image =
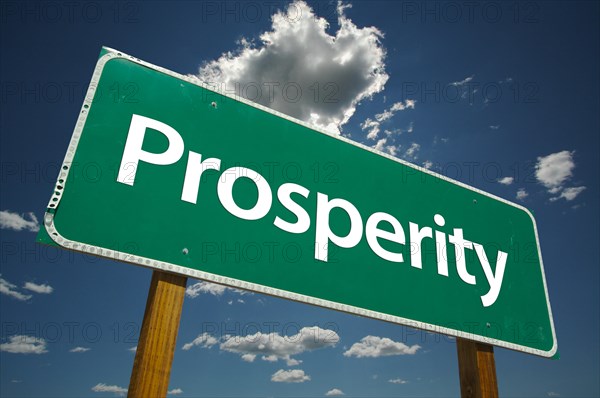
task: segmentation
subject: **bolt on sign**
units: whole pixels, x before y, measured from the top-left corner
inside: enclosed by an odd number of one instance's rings
[[[557,346],[535,221],[528,209],[489,194],[235,96],[215,90],[191,76],[184,76],[105,47],[99,58],[46,213],[38,240],[65,248],[342,311],[548,357],[556,354]]]

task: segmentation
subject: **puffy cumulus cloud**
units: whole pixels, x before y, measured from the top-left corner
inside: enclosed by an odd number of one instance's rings
[[[517,191],[516,195],[516,199],[522,201],[526,199],[529,195],[527,191],[523,188],[521,188]]]
[[[74,353],[83,353],[91,350],[91,348],[83,347],[76,347],[70,350],[69,351],[69,352]]]
[[[335,346],[339,340],[339,336],[334,330],[322,329],[316,326],[314,327],[304,327],[296,335],[288,336],[282,336],[275,332],[267,334],[259,332],[255,334],[241,337],[239,336],[225,336],[219,349],[230,352],[240,354],[245,361],[252,362],[258,355],[263,361],[275,362],[279,360],[285,360],[288,366],[294,366],[301,362],[290,357],[291,356],[318,349]]]
[[[587,188],[585,186],[573,187],[565,187],[566,183],[572,178],[575,165],[573,158],[575,152],[564,150],[549,155],[537,158],[536,169],[536,177],[539,183],[543,184],[549,193],[556,196],[550,198],[550,201],[556,201],[560,199],[564,199],[568,201],[572,201],[582,192]]]
[[[201,334],[197,337],[191,342],[187,343],[182,346],[182,350],[189,350],[195,346],[199,346],[205,348],[210,348],[218,343],[218,339],[205,332]]]
[[[0,278],[0,293],[21,301],[25,301],[29,300],[33,296],[19,292],[17,286],[2,278]]]
[[[104,392],[113,393],[118,396],[123,396],[128,392],[127,388],[120,387],[115,385],[108,385],[104,383],[99,383],[90,389],[94,392]]]
[[[220,350],[238,354],[244,362],[254,362],[257,357],[264,361],[270,362],[285,361],[288,366],[300,365],[301,361],[291,357],[307,351],[311,351],[323,348],[335,346],[339,341],[339,336],[335,331],[316,327],[303,327],[296,335],[282,336],[275,332],[265,333],[258,332],[254,334],[243,336],[226,335],[218,339],[206,333],[201,334],[193,341],[184,345],[181,349],[188,350],[195,346],[209,348],[220,342]]]
[[[172,389],[167,392],[167,395],[178,395],[183,393],[183,390],[180,388],[174,388],[176,389]]]
[[[39,232],[39,222],[33,211],[26,214],[20,214],[12,212],[9,210],[5,210],[0,212],[0,229],[9,229],[17,231],[22,231],[22,230],[34,232]],[[27,216],[30,219],[26,219]]]
[[[299,369],[286,370],[280,369],[271,376],[271,381],[275,382],[292,383],[300,383],[311,380],[311,376],[306,375],[304,371]]]
[[[334,388],[330,390],[324,395],[327,396],[341,396],[345,395],[345,394],[342,390],[335,388]]]
[[[514,178],[512,177],[507,176],[499,179],[498,182],[503,185],[510,185],[514,182]]]
[[[304,1],[297,0],[288,5],[286,11],[279,11],[272,16],[272,30],[260,34],[260,42],[257,46],[247,40],[241,40],[237,51],[226,53],[216,60],[207,63],[200,68],[198,77],[208,85],[214,85],[230,92],[304,121],[310,122],[330,131],[340,133],[340,127],[346,123],[354,113],[358,103],[383,90],[388,78],[385,68],[385,50],[381,44],[382,33],[376,27],[357,27],[345,14],[345,9],[351,6],[339,3],[337,8],[338,30],[333,34],[328,33],[329,24],[325,19],[316,15]]]
[[[187,287],[185,293],[187,297],[191,298],[195,298],[202,294],[208,294],[216,296],[221,296],[227,291],[231,291],[243,295],[252,293],[240,290],[209,282],[199,282],[194,284]]]
[[[26,282],[23,288],[34,292],[40,294],[48,294],[52,293],[54,289],[49,285],[45,284],[43,284],[39,285],[32,282]]]
[[[352,345],[343,355],[347,357],[358,357],[356,358],[371,357],[376,358],[376,357],[400,355],[414,355],[421,347],[418,345],[408,346],[405,344],[400,342],[396,342],[388,338],[384,338],[368,335]]]
[[[10,337],[8,342],[0,344],[0,351],[5,352],[17,354],[43,354],[48,352],[46,348],[46,342],[43,338],[39,338],[31,336],[23,335],[15,335]]]
[[[575,166],[573,159],[574,152],[565,150],[545,156],[537,158],[536,169],[536,179],[547,188],[550,193],[554,194],[560,192],[564,183],[572,177]]]

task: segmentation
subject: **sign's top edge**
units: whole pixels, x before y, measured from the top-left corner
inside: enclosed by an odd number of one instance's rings
[[[112,58],[116,57],[125,59],[160,72],[167,72],[171,75],[180,79],[199,86],[205,89],[234,100],[283,118],[294,123],[298,124],[355,146],[422,172],[459,186],[470,190],[474,192],[509,205],[525,212],[530,218],[534,226],[536,226],[535,218],[529,209],[519,204],[469,185],[420,166],[390,155],[355,141],[349,139],[339,134],[335,134],[320,127],[298,119],[262,105],[248,100],[240,96],[234,96],[216,87],[212,87],[206,84],[198,78],[192,75],[184,75],[136,58],[121,51],[103,45],[100,58],[108,55]]]

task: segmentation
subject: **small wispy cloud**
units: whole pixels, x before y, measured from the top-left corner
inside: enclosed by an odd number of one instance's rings
[[[0,351],[5,352],[16,354],[42,354],[47,353],[47,344],[45,339],[31,336],[23,335],[15,335],[10,337],[8,342],[0,344]]]
[[[392,379],[388,380],[389,383],[396,384],[407,384],[408,382],[408,381],[398,378],[394,379]]]
[[[500,125],[490,125],[489,128],[493,130],[498,130],[500,129]]]
[[[462,86],[470,82],[474,79],[475,75],[471,75],[459,81],[451,82],[450,85],[458,87],[458,86]]]
[[[108,385],[104,383],[99,383],[90,389],[94,392],[105,392],[112,393],[118,396],[123,396],[127,393],[128,389],[115,385]]]
[[[199,346],[205,348],[210,348],[218,343],[220,341],[206,332],[201,334],[192,341],[183,345],[181,349],[187,351],[195,346]]]
[[[0,229],[6,229],[18,231],[24,231],[39,232],[39,223],[37,218],[33,212],[29,212],[25,214],[20,214],[12,212],[9,210],[0,211]]]
[[[83,347],[79,347],[79,346],[69,350],[69,352],[74,353],[82,353],[87,352],[91,350],[91,348]]]
[[[167,392],[167,395],[178,395],[183,393],[183,390],[180,388],[174,388],[176,389],[172,389]]]
[[[18,291],[18,287],[6,280],[0,277],[0,293],[21,301],[26,301],[31,299],[31,295],[24,294]]]
[[[392,118],[397,112],[409,109],[415,109],[416,100],[407,99],[403,102],[401,101],[394,104],[389,108],[374,116],[375,120],[368,118],[359,125],[363,131],[367,131],[367,139],[376,140],[381,130],[381,124],[386,121]],[[395,133],[401,133],[405,131],[410,133],[413,132],[414,124],[412,121],[406,130],[399,129],[389,130],[385,130],[385,134],[389,136]]]
[[[44,284],[36,284],[32,282],[26,282],[23,287],[23,288],[39,294],[49,294],[53,292],[54,290],[50,285]]]
[[[567,201],[571,201],[573,200],[581,193],[586,189],[588,189],[584,186],[580,186],[578,187],[572,187],[566,188],[561,192],[559,196],[550,198],[550,201],[556,201],[560,199],[564,199]]]
[[[412,161],[416,160],[418,156],[418,152],[421,148],[420,144],[413,142],[409,147],[404,154],[404,158],[405,158]]]
[[[526,199],[529,195],[529,193],[523,188],[519,188],[516,194],[516,199],[522,201]]]
[[[241,295],[252,295],[252,293],[250,292],[228,287],[221,285],[203,281],[204,282],[199,282],[189,286],[186,288],[185,295],[190,298],[195,298],[202,294],[207,294],[215,296],[221,296],[228,291],[237,293]]]
[[[514,181],[514,177],[507,176],[499,179],[498,182],[503,185],[511,185]]]

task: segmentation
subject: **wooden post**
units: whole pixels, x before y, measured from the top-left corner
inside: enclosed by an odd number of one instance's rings
[[[143,321],[129,385],[128,398],[166,397],[169,385],[171,366],[173,359],[187,281],[186,277],[155,270],[153,273],[145,310]]]
[[[460,338],[457,338],[457,347],[459,371],[461,394],[462,398],[498,398],[498,391],[493,346]]]

